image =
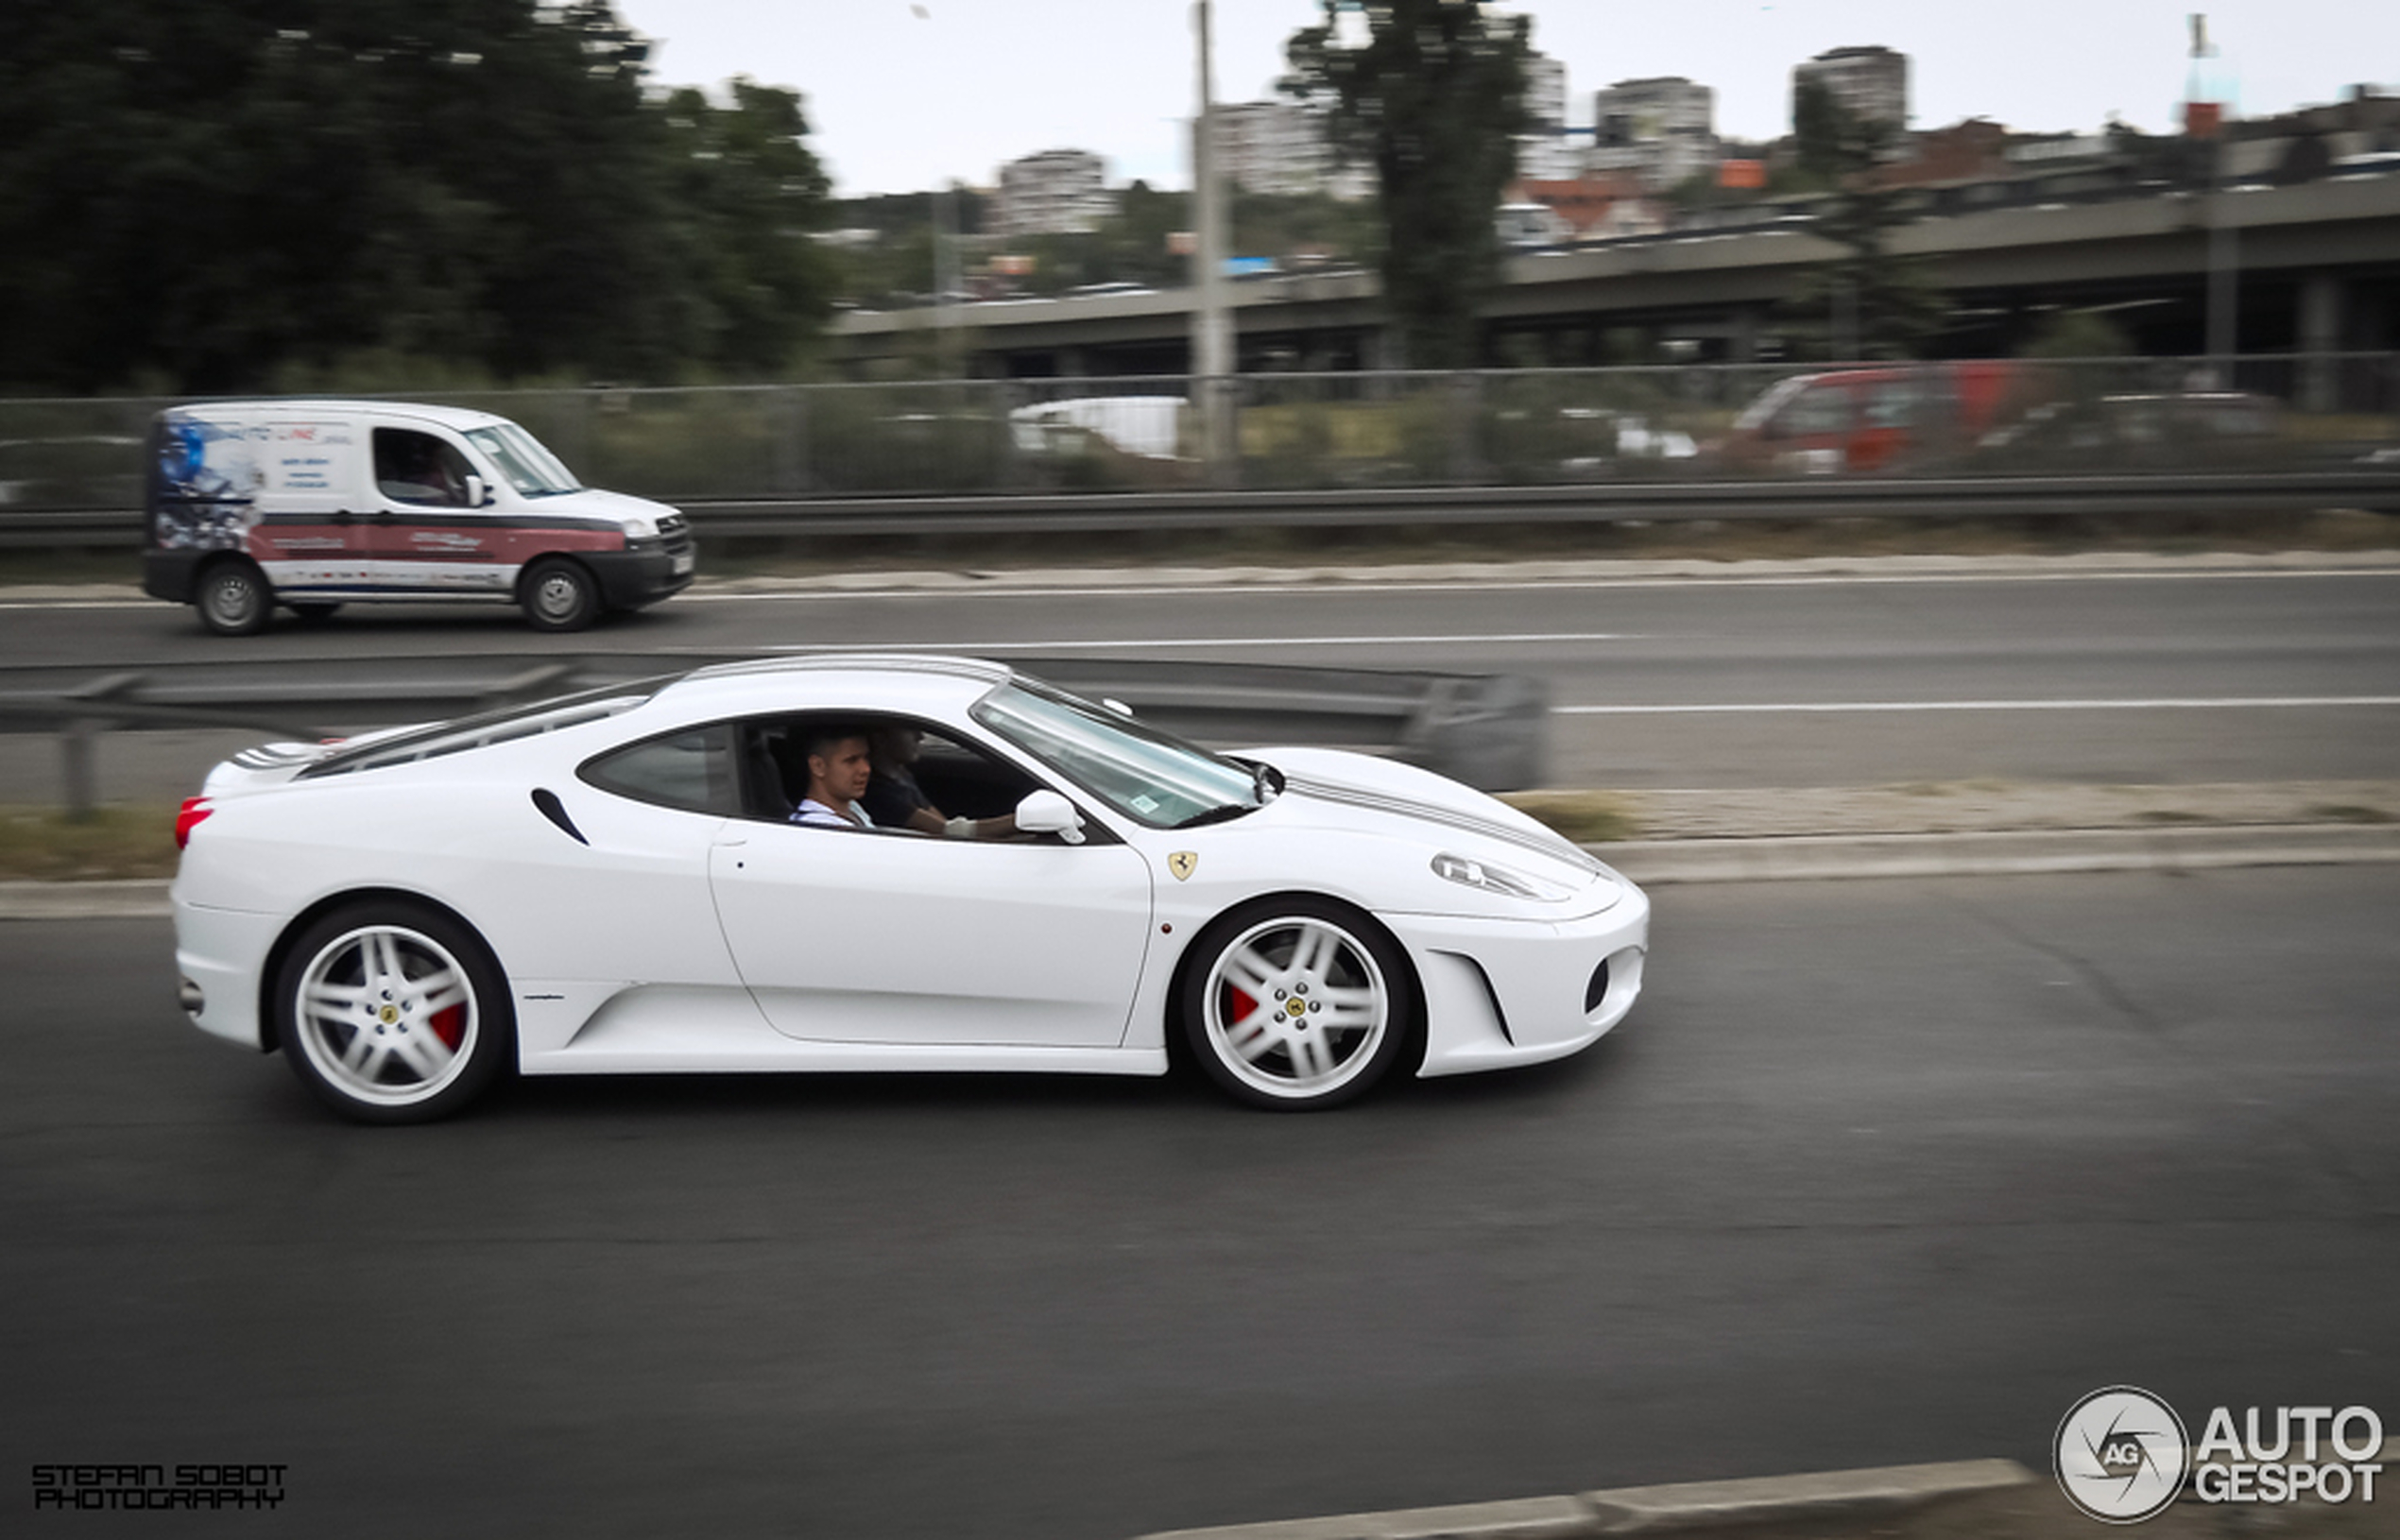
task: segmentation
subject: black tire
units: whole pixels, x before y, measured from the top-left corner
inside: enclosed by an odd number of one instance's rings
[[[521,604],[529,623],[538,629],[555,632],[574,632],[589,627],[597,618],[603,606],[598,584],[587,568],[568,558],[553,556],[539,560],[526,571],[521,585]]]
[[[295,940],[278,972],[272,999],[278,1040],[298,1079],[330,1107],[355,1121],[387,1124],[430,1121],[456,1112],[504,1074],[515,1054],[513,1009],[503,971],[474,931],[436,908],[401,899],[376,899],[346,905],[314,921]]]
[[[313,624],[321,623],[334,615],[342,607],[340,602],[312,601],[295,601],[288,606],[300,622]]]
[[[1311,896],[1292,896],[1243,904],[1210,924],[1194,942],[1175,999],[1176,1015],[1194,1062],[1222,1091],[1251,1106],[1294,1111],[1333,1108],[1364,1094],[1398,1061],[1414,1033],[1416,984],[1404,952],[1382,927],[1352,906]]]
[[[273,602],[271,587],[257,567],[246,559],[232,558],[218,561],[202,571],[194,592],[194,607],[204,625],[214,634],[229,636],[249,636],[265,629],[270,617]]]

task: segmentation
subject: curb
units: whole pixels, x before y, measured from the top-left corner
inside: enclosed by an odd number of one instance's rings
[[[1590,1537],[1699,1531],[1783,1519],[1820,1519],[1876,1514],[2035,1484],[2033,1473],[2012,1460],[1976,1461],[1595,1491],[1569,1496],[1156,1532],[1140,1540],[1586,1540]]]
[[[1620,842],[1586,847],[1640,884],[2204,869],[2240,866],[2336,864],[2400,861],[2400,826],[2325,824],[1807,836],[1735,837]]]
[[[1584,847],[1643,886],[1686,883],[2196,870],[2237,867],[2400,862],[2400,825],[2294,825],[2133,830],[2084,830],[1954,833],[1698,838],[1595,844]],[[0,881],[0,920],[165,918],[172,913],[164,879],[92,881]]]
[[[166,880],[120,880],[68,881],[0,881],[0,920],[155,918],[172,916]]]

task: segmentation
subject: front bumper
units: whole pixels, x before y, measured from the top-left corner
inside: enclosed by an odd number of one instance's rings
[[[637,541],[626,550],[578,554],[601,584],[604,604],[610,608],[635,608],[661,600],[691,585],[696,567],[696,544],[687,533],[671,542]]]
[[[1619,901],[1596,913],[1556,922],[1388,915],[1382,916],[1414,959],[1426,999],[1427,1044],[1419,1075],[1430,1077],[1555,1060],[1586,1049],[1623,1019],[1640,992],[1646,957],[1650,905],[1639,890],[1625,882]]]

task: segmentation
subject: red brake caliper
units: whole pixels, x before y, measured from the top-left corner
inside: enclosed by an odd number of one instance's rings
[[[1246,1018],[1256,1007],[1257,1001],[1240,987],[1226,984],[1232,1009],[1227,1020],[1229,1026]]]
[[[431,1029],[443,1043],[454,1052],[458,1050],[463,1039],[466,1018],[464,1003],[443,1009],[431,1018]]]

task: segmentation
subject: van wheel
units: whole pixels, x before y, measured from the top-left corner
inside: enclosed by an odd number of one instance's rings
[[[521,604],[530,623],[538,629],[558,632],[577,631],[588,627],[597,618],[601,606],[597,585],[586,568],[566,558],[551,557],[535,564],[523,579]]]
[[[206,628],[218,635],[240,636],[252,635],[266,628],[272,607],[271,592],[263,573],[247,561],[228,560],[212,567],[202,575],[195,600],[196,608]]]

